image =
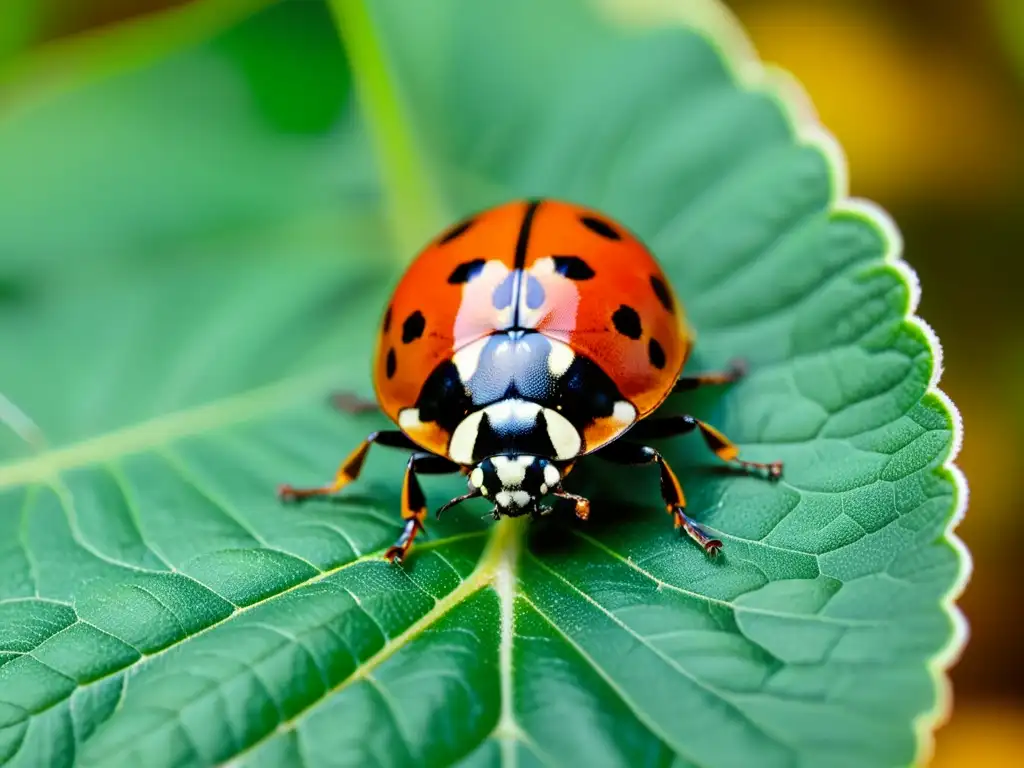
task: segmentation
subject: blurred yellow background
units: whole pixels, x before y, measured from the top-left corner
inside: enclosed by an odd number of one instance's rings
[[[1024,229],[1024,1],[902,0],[895,2],[840,0],[732,0],[731,7],[743,22],[762,57],[792,72],[805,86],[824,124],[835,134],[849,156],[851,193],[875,200],[892,213],[904,234],[906,259],[917,270],[922,286],[921,316],[935,329],[945,348],[942,387],[958,406],[965,423],[965,440],[958,462],[970,482],[969,510],[958,531],[973,553],[974,575],[960,603],[969,620],[971,635],[965,654],[952,673],[955,707],[951,721],[938,733],[934,767],[1020,765],[1024,731],[1024,626],[1019,619],[1020,544],[1024,535],[1024,491],[1017,440],[1024,422],[1024,315],[1018,293]]]
[[[1024,724],[1024,625],[1018,619],[1021,541],[1024,537],[1024,482],[1016,443],[1024,421],[1024,317],[1019,296],[1024,217],[1024,0],[729,0],[729,5],[745,26],[762,58],[792,72],[805,86],[821,118],[847,151],[852,194],[873,199],[891,212],[904,233],[907,259],[920,275],[924,295],[919,312],[934,328],[945,345],[943,388],[959,407],[966,423],[966,439],[959,461],[972,486],[968,514],[959,531],[974,555],[974,577],[960,603],[971,625],[971,643],[953,673],[956,711],[939,735],[933,766],[1018,764]],[[157,9],[186,4],[187,0],[4,0],[5,20],[0,25],[0,62],[51,41]]]

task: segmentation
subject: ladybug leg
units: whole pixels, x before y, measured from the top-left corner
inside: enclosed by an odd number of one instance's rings
[[[401,514],[405,523],[401,534],[395,544],[386,551],[384,557],[392,562],[404,559],[418,533],[424,531],[423,522],[427,513],[426,500],[416,473],[433,474],[443,474],[459,472],[461,466],[442,457],[427,453],[415,453],[408,461],[403,483],[401,501]]]
[[[746,366],[743,361],[737,360],[732,362],[726,371],[706,373],[680,377],[672,389],[674,393],[693,390],[703,386],[733,383],[744,376],[746,372]]]
[[[278,495],[282,500],[295,501],[315,496],[330,495],[338,491],[346,485],[357,478],[362,468],[371,445],[375,443],[391,447],[409,450],[415,450],[419,447],[401,432],[396,430],[373,432],[343,461],[331,483],[320,487],[299,489],[287,484],[278,487]]]
[[[568,493],[560,488],[552,492],[552,495],[560,499],[571,501],[574,505],[576,516],[582,520],[588,520],[590,512],[590,502],[587,498],[574,494]]]
[[[660,489],[668,513],[672,515],[676,528],[681,528],[710,555],[716,554],[722,548],[722,542],[709,536],[692,520],[685,513],[685,498],[680,482],[666,461],[658,451],[649,447],[620,441],[612,443],[596,452],[595,455],[617,464],[633,465],[658,464],[660,471]]]
[[[722,460],[749,469],[765,472],[770,479],[778,479],[782,473],[782,463],[777,461],[765,463],[740,460],[738,447],[716,428],[689,415],[674,415],[666,417],[649,419],[639,422],[630,432],[630,438],[651,439],[682,435],[695,429],[699,430],[707,446]]]

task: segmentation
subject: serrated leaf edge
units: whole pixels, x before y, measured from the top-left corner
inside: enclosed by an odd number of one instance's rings
[[[798,143],[819,150],[831,170],[830,212],[853,214],[877,230],[886,246],[883,263],[900,277],[909,290],[909,301],[902,322],[921,331],[932,354],[933,365],[929,385],[923,397],[932,395],[940,401],[952,424],[952,443],[942,467],[954,484],[955,505],[942,537],[956,551],[960,568],[956,580],[940,603],[954,630],[947,644],[927,662],[936,690],[935,706],[915,719],[916,752],[912,765],[928,765],[934,750],[934,731],[948,720],[952,710],[952,690],[947,671],[959,658],[968,639],[969,626],[956,602],[968,583],[974,566],[970,552],[955,532],[966,511],[969,493],[966,478],[955,462],[962,445],[963,421],[954,403],[938,386],[942,371],[942,345],[932,328],[916,314],[921,294],[920,283],[915,270],[905,261],[902,235],[892,217],[875,202],[849,196],[849,165],[840,143],[820,121],[806,90],[789,71],[763,62],[736,16],[719,0],[692,0],[686,4],[665,0],[591,0],[595,7],[619,24],[646,26],[671,24],[682,25],[698,33],[716,49],[738,85],[750,91],[761,93],[773,99],[780,107]]]

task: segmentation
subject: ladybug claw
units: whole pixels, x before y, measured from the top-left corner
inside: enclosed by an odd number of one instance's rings
[[[720,553],[723,545],[721,541],[716,539],[711,539],[704,543],[703,547],[708,556],[715,557]]]
[[[398,546],[392,546],[384,553],[384,558],[393,564],[400,563],[402,561],[404,554],[403,548]]]
[[[277,488],[277,495],[280,500],[284,502],[292,502],[297,501],[298,497],[295,489],[291,485],[283,484]]]
[[[770,479],[775,480],[781,478],[783,469],[783,463],[779,461],[772,462],[767,465],[767,474]]]

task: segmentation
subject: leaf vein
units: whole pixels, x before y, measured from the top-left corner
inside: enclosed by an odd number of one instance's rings
[[[687,678],[696,685],[721,701],[738,714],[754,728],[777,743],[792,749],[792,745],[756,721],[725,692],[701,679],[681,665],[676,660],[669,657],[626,624],[615,614],[537,557],[531,555],[532,560],[561,581],[642,645],[647,648],[670,668]]]

